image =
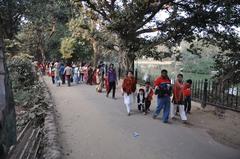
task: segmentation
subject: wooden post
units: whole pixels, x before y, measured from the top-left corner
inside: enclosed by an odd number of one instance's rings
[[[11,88],[10,82],[8,76],[8,72],[5,61],[4,51],[3,42],[3,38],[0,37],[0,128],[0,158],[3,158],[5,152],[6,154],[10,146],[16,143],[16,117],[15,110]]]
[[[204,109],[205,108],[207,104],[207,98],[208,94],[207,91],[208,85],[208,81],[206,78],[204,84],[203,98],[201,105]]]
[[[121,66],[119,64],[118,71],[118,78],[120,81],[121,77]]]
[[[135,78],[137,82],[138,80],[138,71],[136,67],[135,72]]]

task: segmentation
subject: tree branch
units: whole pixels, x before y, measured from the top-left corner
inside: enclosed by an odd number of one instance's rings
[[[152,14],[139,25],[136,27],[136,31],[137,30],[141,28],[146,24],[151,21],[160,10],[164,5],[169,3],[173,1],[171,0],[167,0],[163,2],[161,2],[161,5],[160,3],[156,10],[152,12]],[[150,3],[149,6],[150,8]]]
[[[87,3],[88,7],[92,9],[101,15],[105,20],[110,22],[110,20],[107,16],[107,15],[103,9],[101,9],[99,10],[94,4],[89,1],[91,0],[81,0]]]

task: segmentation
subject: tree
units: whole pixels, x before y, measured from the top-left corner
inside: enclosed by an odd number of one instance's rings
[[[8,71],[6,66],[3,39],[6,38],[12,38],[15,33],[16,33],[18,24],[20,23],[20,19],[23,7],[21,6],[23,5],[21,1],[5,0],[1,1],[0,2],[0,119],[1,123],[0,138],[0,157],[2,158],[4,154],[8,151],[9,147],[16,142],[16,121],[15,123],[16,118],[14,105],[12,93],[11,88],[9,81]]]
[[[231,81],[233,83],[240,83],[240,53],[227,52],[223,54],[219,54],[214,57],[215,59],[215,68],[218,72],[216,76],[219,81],[225,83],[226,83],[229,81]]]
[[[61,47],[60,51],[62,55],[63,58],[67,60],[82,60],[80,61],[88,60],[90,59],[92,50],[84,40],[80,40],[72,37],[65,37],[61,42]]]
[[[10,146],[16,142],[16,124],[15,111],[12,93],[11,86],[9,82],[8,71],[6,65],[6,60],[3,41],[7,39],[9,41],[16,40],[15,36],[20,29],[23,23],[34,24],[36,28],[36,35],[42,35],[38,38],[42,40],[41,41],[40,46],[44,49],[43,45],[44,43],[42,39],[44,31],[42,27],[47,25],[45,24],[53,24],[49,34],[50,38],[55,29],[55,23],[44,23],[46,19],[43,15],[46,10],[43,9],[47,8],[51,8],[52,4],[56,4],[53,6],[59,6],[58,3],[64,4],[62,0],[55,1],[51,0],[52,1],[45,0],[41,1],[29,0],[1,0],[0,3],[0,117],[1,125],[0,136],[0,157],[2,158],[3,153],[7,152]],[[51,19],[47,19],[48,22],[53,20]],[[51,11],[47,13],[56,13]],[[41,50],[42,56],[44,52]],[[46,8],[42,8],[43,5]],[[39,18],[40,15],[43,18]],[[58,9],[55,8],[54,11]]]
[[[87,10],[90,9],[92,12],[91,18],[100,20],[103,27],[105,27],[108,31],[117,35],[119,39],[119,46],[121,54],[124,54],[126,67],[133,67],[133,61],[136,57],[136,53],[140,50],[144,48],[150,49],[158,44],[163,44],[170,47],[178,45],[183,39],[190,42],[197,38],[206,40],[216,44],[224,49],[229,48],[236,51],[239,45],[236,39],[239,39],[235,28],[239,26],[240,20],[239,16],[240,12],[239,2],[237,0],[227,1],[210,1],[188,0],[184,1],[174,0],[163,0],[159,1],[151,0],[147,1],[139,0],[132,0],[128,1],[124,0],[119,1],[113,0],[105,0],[101,1],[93,0],[73,0],[74,5]],[[143,38],[144,34],[154,32],[158,32],[154,37],[149,39]],[[167,18],[160,19],[159,16],[164,16]]]
[[[104,52],[106,52],[110,50],[114,50],[114,43],[116,40],[110,33],[105,30],[98,28],[100,25],[98,21],[93,20],[87,16],[85,16],[90,14],[90,12],[86,13],[86,15],[82,13],[84,13],[84,11],[81,11],[81,14],[76,17],[71,19],[68,25],[72,37],[80,39],[83,39],[87,41],[92,45],[93,51],[93,65],[96,66],[100,56],[104,56]]]

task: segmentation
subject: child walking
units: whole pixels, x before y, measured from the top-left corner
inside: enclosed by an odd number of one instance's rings
[[[190,114],[191,110],[191,90],[192,80],[190,79],[188,79],[184,85],[184,91],[183,89],[184,99],[184,109],[187,114]]]
[[[136,90],[136,83],[137,83],[134,77],[132,72],[130,71],[128,71],[127,78],[126,76],[124,80],[123,81],[122,88],[124,99],[124,104],[126,105],[127,111],[128,116],[132,115],[130,114],[131,110],[131,107],[133,103],[133,95]]]
[[[153,90],[150,85],[150,82],[146,82],[145,85],[145,110],[143,111],[145,111],[144,115],[148,115],[147,114],[151,105],[152,98],[154,93]]]
[[[145,92],[143,88],[140,88],[138,92],[137,97],[138,109],[140,112],[145,110],[145,105],[144,107],[145,103]]]
[[[187,122],[187,118],[184,108],[184,102],[183,87],[184,87],[183,80],[183,76],[182,74],[178,74],[177,77],[177,79],[173,87],[173,104],[171,104],[171,118],[175,120],[176,108],[179,107],[179,111],[181,119],[184,122],[182,123],[187,123],[186,120]]]

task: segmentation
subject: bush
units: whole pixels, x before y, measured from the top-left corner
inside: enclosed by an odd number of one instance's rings
[[[8,68],[10,76],[10,80],[12,81],[12,85],[13,91],[20,89],[24,89],[24,88],[33,86],[35,81],[36,81],[37,77],[34,71],[34,67],[32,63],[31,56],[24,54],[20,54],[22,55],[15,56],[9,59],[8,62]]]
[[[24,54],[20,54],[20,55],[12,57],[13,58],[8,59],[8,63],[9,76],[12,84],[12,88],[14,99],[16,106],[31,107],[36,103],[38,102],[36,96],[40,90],[38,84],[38,79],[36,74],[34,70],[34,66],[31,59],[31,56]]]

